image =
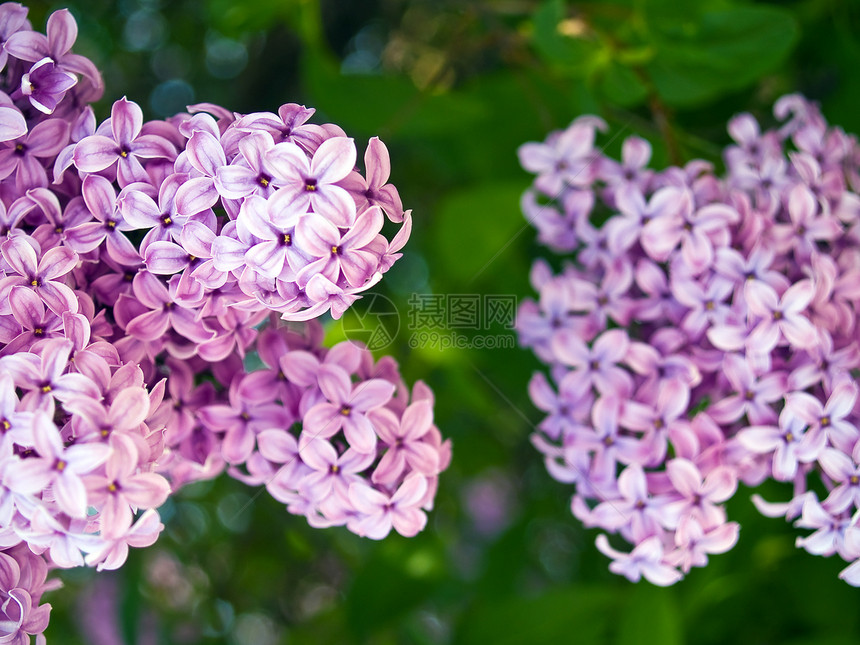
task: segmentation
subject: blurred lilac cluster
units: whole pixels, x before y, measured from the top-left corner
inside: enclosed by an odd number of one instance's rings
[[[739,525],[728,520],[724,505],[739,485],[756,486],[769,478],[794,485],[791,501],[776,503],[753,497],[762,514],[783,517],[811,533],[797,539],[797,545],[823,557],[836,553],[850,564],[840,577],[860,586],[860,410],[857,402],[860,355],[856,318],[860,297],[860,151],[856,138],[826,123],[816,106],[796,94],[775,103],[779,128],[763,132],[752,114],[734,116],[727,127],[734,143],[725,149],[726,174],[719,178],[709,163],[699,160],[658,172],[646,168],[651,156],[650,144],[634,135],[624,142],[620,164],[594,147],[596,131],[606,126],[596,117],[583,117],[541,143],[526,143],[519,150],[522,166],[538,176],[521,202],[542,243],[567,258],[558,274],[543,259],[535,262],[530,279],[540,299],[523,303],[517,316],[520,341],[548,365],[551,379],[537,372],[530,383],[531,399],[547,415],[532,437],[554,479],[575,485],[571,512],[585,524],[620,536],[632,549],[599,534],[596,546],[611,559],[610,569],[635,581],[641,577],[660,585],[672,584],[714,554],[727,551],[737,542]]]
[[[326,350],[316,318],[328,312],[336,319],[397,260],[411,230],[411,219],[388,180],[390,169],[386,146],[373,137],[364,156],[366,173],[356,170],[356,147],[338,126],[309,124],[314,110],[290,103],[274,113],[236,114],[215,105],[201,104],[165,121],[144,121],[141,108],[124,98],[113,104],[110,118],[98,125],[90,104],[104,92],[99,72],[89,60],[70,52],[78,30],[67,9],[51,14],[45,35],[31,31],[24,6],[0,4],[0,272],[0,642],[29,643],[31,634],[43,641],[50,605],[40,604],[47,568],[87,565],[109,570],[123,565],[129,548],[152,545],[163,528],[156,508],[184,483],[214,477],[226,469],[245,482],[265,484],[274,496],[316,526],[344,525],[357,534],[380,540],[393,529],[411,537],[423,528],[435,494],[437,475],[450,461],[450,447],[433,424],[433,393],[420,382],[410,393],[390,357],[375,363],[368,350],[347,343]],[[390,241],[381,233],[386,219],[400,227]],[[263,369],[245,368],[261,359]]]

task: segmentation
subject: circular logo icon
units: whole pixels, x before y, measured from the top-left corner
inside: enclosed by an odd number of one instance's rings
[[[400,327],[400,318],[399,313],[393,301],[379,293],[368,293],[354,303],[344,314],[341,319],[341,323],[344,334],[348,340],[358,343],[372,351],[380,350],[390,345],[396,337]]]

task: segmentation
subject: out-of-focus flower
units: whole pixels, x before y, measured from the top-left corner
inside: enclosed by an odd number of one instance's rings
[[[635,581],[643,577],[658,585],[668,584],[735,544],[739,526],[728,520],[723,505],[741,482],[753,487],[768,477],[794,483],[795,495],[788,503],[754,502],[765,515],[782,515],[815,532],[798,540],[797,545],[819,555],[837,554],[852,563],[840,576],[852,584],[860,584],[857,480],[860,439],[856,375],[860,360],[855,321],[860,302],[857,285],[859,197],[848,188],[857,173],[857,142],[827,125],[816,106],[796,94],[776,102],[775,116],[788,122],[780,129],[763,132],[751,114],[738,115],[728,125],[736,144],[725,149],[727,175],[719,179],[705,161],[656,172],[646,170],[649,148],[633,136],[625,144],[622,164],[609,160],[593,147],[594,123],[580,118],[565,131],[551,134],[545,142],[524,144],[519,152],[522,165],[537,176],[523,200],[525,216],[537,227],[539,241],[552,249],[572,252],[573,263],[554,276],[543,261],[535,262],[531,278],[540,300],[523,302],[518,319],[519,340],[547,364],[556,387],[541,373],[532,378],[530,392],[535,405],[548,414],[532,438],[553,477],[576,486],[571,511],[586,524],[618,534],[634,546],[630,554],[610,547],[606,535],[598,536],[598,548],[613,560],[610,569]],[[817,471],[830,494],[819,504],[807,481]],[[539,204],[549,198],[561,206],[545,217]],[[595,160],[592,172],[583,168],[586,159]]]

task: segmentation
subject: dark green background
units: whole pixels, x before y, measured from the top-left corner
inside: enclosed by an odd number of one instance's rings
[[[140,103],[149,117],[164,117],[192,101],[214,101],[237,111],[274,110],[285,101],[317,107],[316,122],[335,121],[361,144],[378,134],[391,149],[393,179],[416,223],[406,254],[378,288],[401,312],[401,330],[390,348],[408,380],[425,379],[436,391],[436,424],[454,443],[454,462],[441,479],[436,506],[425,532],[415,539],[361,540],[342,529],[314,530],[263,493],[244,508],[255,492],[230,479],[191,487],[163,508],[167,530],[155,546],[132,554],[125,568],[114,575],[72,570],[61,575],[67,587],[48,596],[56,609],[47,633],[50,643],[94,642],[85,625],[114,619],[126,642],[193,643],[580,643],[857,643],[860,637],[859,593],[836,578],[842,561],[811,556],[794,548],[795,529],[757,515],[744,488],[728,504],[729,515],[743,525],[738,546],[670,589],[630,583],[607,572],[608,560],[594,549],[594,532],[584,530],[568,512],[570,490],[550,479],[527,437],[541,416],[530,404],[525,387],[538,362],[524,350],[409,350],[409,294],[491,294],[529,297],[528,272],[533,257],[546,256],[519,211],[519,197],[531,179],[517,166],[516,149],[585,113],[600,113],[613,129],[598,142],[617,158],[623,137],[635,133],[653,142],[655,169],[701,156],[720,165],[726,122],[735,112],[751,111],[769,125],[772,101],[797,90],[819,101],[830,122],[858,132],[860,93],[860,9],[855,2],[820,1],[759,3],[709,0],[684,4],[665,0],[596,2],[363,0],[124,2],[31,3],[33,25],[41,29],[50,10],[69,5],[81,28],[75,51],[90,56],[105,73],[108,92],[96,109],[100,119],[123,94]],[[464,500],[480,482],[489,482],[507,503],[507,527],[493,535],[479,530]],[[791,491],[775,485],[762,491],[770,499],[787,499]],[[331,341],[343,336],[340,323],[331,323]]]

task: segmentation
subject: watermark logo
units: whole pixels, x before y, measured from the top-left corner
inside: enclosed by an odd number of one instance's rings
[[[414,349],[429,348],[441,350],[452,349],[510,349],[516,345],[513,333],[517,304],[516,296],[496,294],[423,294],[413,293],[409,300],[409,346]]]
[[[408,335],[405,339],[411,349],[510,349],[516,347],[515,328],[517,305],[516,296],[497,294],[442,294],[412,293],[407,302],[408,310],[405,318]],[[349,340],[359,342],[374,351],[383,349],[393,343],[400,329],[401,316],[394,302],[382,295],[371,293],[356,302],[342,317],[343,333]]]
[[[421,330],[412,333],[409,338],[409,346],[413,349],[423,348],[436,349],[440,351],[451,349],[513,349],[516,345],[516,340],[513,334],[485,334],[467,335],[452,331],[440,331]]]
[[[344,334],[348,340],[359,343],[373,351],[382,350],[393,343],[400,329],[400,315],[395,303],[388,298],[378,293],[368,293],[354,303],[341,319]]]

